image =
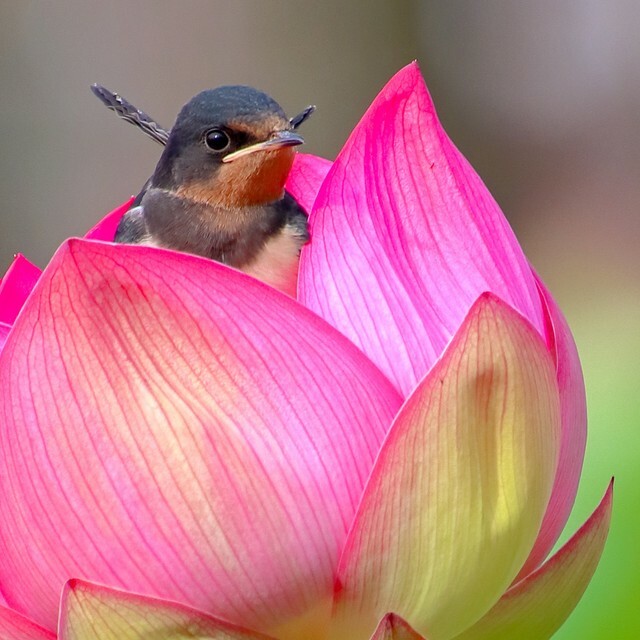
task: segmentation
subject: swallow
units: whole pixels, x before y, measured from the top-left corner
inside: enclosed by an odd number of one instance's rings
[[[290,121],[278,103],[265,93],[246,86],[225,86],[200,92],[182,108],[171,131],[167,131],[149,116],[115,93],[94,84],[93,92],[121,117],[135,125],[157,142],[164,145],[164,150],[152,175],[118,226],[114,242],[156,246],[204,256],[243,271],[291,295],[295,294],[300,249],[309,239],[307,214],[284,187],[294,159],[295,149],[304,140],[295,130],[315,109],[310,106]]]

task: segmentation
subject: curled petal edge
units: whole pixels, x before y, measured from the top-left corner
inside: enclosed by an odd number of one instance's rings
[[[586,394],[580,361],[575,342],[566,320],[557,304],[539,277],[534,273],[545,313],[547,326],[547,340],[555,360],[561,407],[561,439],[558,463],[552,494],[535,544],[527,560],[518,575],[515,582],[519,581],[528,575],[542,563],[555,544],[565,526],[575,501],[585,453],[587,432]]]
[[[591,516],[564,546],[538,569],[508,590],[493,608],[475,624],[460,635],[456,636],[455,640],[541,640],[551,637],[569,616],[584,593],[598,565],[608,534],[611,516],[613,495],[613,479],[602,500]]]

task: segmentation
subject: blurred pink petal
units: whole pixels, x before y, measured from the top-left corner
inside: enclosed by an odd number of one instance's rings
[[[77,580],[70,580],[65,587],[62,599],[59,629],[59,640],[140,640],[155,638],[159,640],[169,640],[173,638],[199,638],[213,640],[272,640],[267,636],[245,630],[209,616],[199,611],[179,604],[124,592]]]
[[[311,217],[312,242],[303,249],[300,271],[299,294],[301,302],[322,316],[358,345],[406,395],[433,365],[479,295],[490,290],[523,314],[542,333],[544,326],[540,300],[532,272],[505,218],[477,174],[449,140],[439,122],[416,62],[397,73],[374,101],[340,153],[317,194]]]
[[[314,314],[262,283],[217,263],[190,255],[150,248],[71,240],[59,250],[37,285],[0,356],[0,467],[3,516],[0,522],[0,584],[9,604],[51,628],[55,625],[58,595],[65,581],[74,576],[183,602],[236,623],[263,630],[299,615],[331,592],[334,569],[372,463],[401,400],[388,381],[357,348]]]
[[[4,346],[5,343],[11,327],[10,325],[0,322],[0,352]]]
[[[32,621],[14,611],[3,606],[0,606],[0,640],[56,640],[56,635],[52,632],[38,625]]]
[[[585,453],[587,430],[586,398],[581,366],[576,346],[567,322],[557,304],[540,279],[537,279],[538,284],[548,318],[553,352],[556,362],[556,368],[561,402],[562,436],[558,466],[554,489],[538,538],[528,559],[518,576],[518,580],[526,576],[542,562],[551,550],[564,528],[574,503]]]
[[[564,622],[578,603],[590,581],[599,562],[608,534],[611,516],[613,483],[611,483],[600,504],[587,521],[570,540],[539,569],[509,590],[487,614],[468,630],[456,638],[456,640],[543,640],[551,637]]]
[[[130,199],[109,213],[104,217],[90,230],[83,236],[88,239],[113,242],[118,224],[123,216],[130,208],[135,199],[133,196]]]
[[[308,154],[300,154],[296,154],[294,163],[286,184],[287,189],[304,209],[307,213],[311,213],[313,204],[322,183],[332,165],[330,161],[320,157]]]
[[[380,622],[375,632],[371,637],[371,640],[425,640],[425,638],[410,627],[407,622],[395,614],[391,613],[385,616]]]
[[[364,637],[386,611],[397,612],[417,631],[434,640],[451,638],[485,613],[510,585],[534,543],[553,487],[560,437],[560,411],[554,364],[541,337],[522,316],[491,294],[484,294],[476,303],[441,358],[404,404],[389,432],[364,493],[337,572],[337,640]]]
[[[41,270],[22,255],[17,254],[0,283],[0,323],[7,325],[12,325],[30,293],[41,274]]]

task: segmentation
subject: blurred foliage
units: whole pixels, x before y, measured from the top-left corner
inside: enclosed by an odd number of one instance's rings
[[[640,529],[640,429],[640,371],[637,364],[640,351],[640,296],[614,299],[601,291],[588,316],[577,317],[573,323],[574,332],[580,344],[588,396],[590,427],[585,467],[576,505],[564,536],[578,528],[594,507],[604,491],[607,477],[615,474],[614,507],[611,529],[603,557],[593,580],[577,609],[564,626],[554,637],[560,639],[599,639],[634,640],[640,637],[640,581],[639,577],[640,555],[638,536]]]

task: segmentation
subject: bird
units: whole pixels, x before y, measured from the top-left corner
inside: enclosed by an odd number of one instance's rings
[[[316,109],[311,105],[295,118],[288,119],[279,104],[266,93],[248,86],[230,85],[202,91],[186,103],[177,116],[174,126],[168,131],[147,115],[117,94],[97,85],[92,85],[93,92],[121,117],[137,126],[164,147],[154,172],[120,222],[115,235],[115,242],[160,247],[202,256],[239,269],[295,298],[298,265],[301,248],[309,241],[307,213],[285,189],[285,183],[294,160],[295,147],[305,142],[295,129]]]

